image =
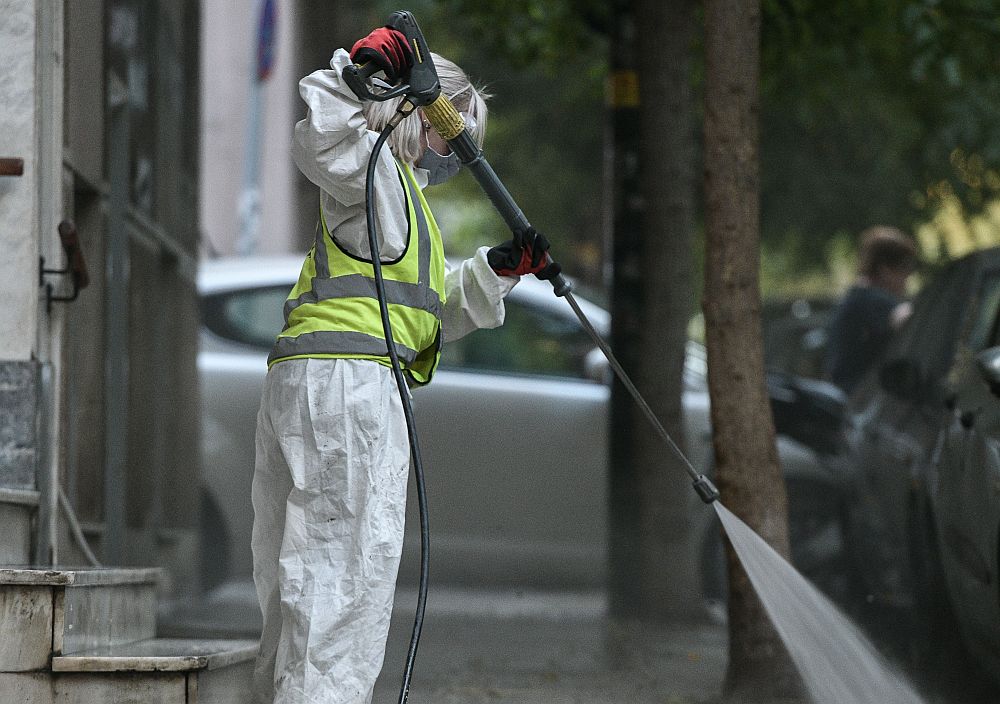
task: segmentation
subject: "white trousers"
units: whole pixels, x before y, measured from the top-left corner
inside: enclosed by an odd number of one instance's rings
[[[279,362],[268,371],[257,423],[255,472],[252,485],[254,578],[263,616],[263,631],[253,679],[260,704],[368,704],[383,661],[402,543],[407,480],[410,458],[404,415],[391,370],[368,360],[303,359]]]

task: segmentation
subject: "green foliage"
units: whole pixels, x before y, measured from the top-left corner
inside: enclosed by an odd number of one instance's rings
[[[1000,180],[992,177],[1000,163],[1000,125],[994,108],[1000,95],[997,42],[1000,25],[993,3],[980,0],[845,0],[834,4],[820,0],[765,0],[762,47],[762,165],[763,229],[766,242],[789,246],[802,266],[824,265],[827,241],[878,222],[916,229],[941,208],[941,183],[974,215],[991,199]]]
[[[511,1],[475,4],[477,11],[463,9],[461,0],[419,1],[409,3],[432,50],[459,63],[476,83],[492,94],[484,153],[530,221],[552,241],[552,253],[573,275],[597,284],[600,280],[603,150],[603,84],[606,49],[602,44],[582,56],[568,44],[545,39],[563,23],[574,3]],[[500,243],[511,236],[471,175],[463,174],[444,185],[430,188],[425,192],[439,219],[450,256],[469,256],[479,245]],[[396,6],[384,3],[385,16]],[[579,26],[580,37],[590,36]]]
[[[486,48],[495,56],[504,56],[516,67],[547,67],[553,71],[566,62],[579,66],[582,58],[584,65],[589,63],[587,55],[597,53],[599,62],[603,62],[605,45],[602,40],[610,24],[613,3],[597,0],[441,0],[440,4],[447,13],[460,18],[475,41]]]
[[[765,289],[813,290],[843,275],[846,260],[841,252],[859,231],[874,223],[893,224],[918,233],[924,253],[932,259],[1000,241],[996,202],[1000,195],[1000,14],[993,0],[762,0],[762,77],[761,132],[762,223],[765,257],[781,266],[763,270]],[[607,68],[607,34],[613,12],[628,2],[607,3],[596,0],[414,0],[410,4],[434,49],[458,61],[494,94],[485,153],[531,220],[549,236],[567,269],[600,282],[604,108],[601,97]],[[507,235],[497,216],[468,205],[485,202],[471,177],[428,191],[437,208],[446,214],[453,252],[463,254]],[[700,47],[696,46],[691,83],[700,86]],[[396,7],[383,2],[383,15]]]

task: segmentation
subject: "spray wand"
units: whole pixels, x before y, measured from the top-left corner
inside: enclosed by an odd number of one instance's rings
[[[395,11],[384,25],[400,32],[405,36],[413,57],[413,63],[407,75],[395,86],[374,92],[371,77],[381,69],[373,62],[348,65],[341,76],[360,100],[383,101],[404,96],[398,110],[379,136],[369,160],[366,179],[366,215],[373,270],[388,353],[401,398],[407,424],[418,497],[421,533],[421,564],[416,615],[399,698],[400,704],[406,702],[425,609],[429,566],[429,528],[422,465],[408,391],[396,354],[386,300],[377,240],[374,225],[373,177],[379,151],[394,128],[419,107],[427,120],[472,174],[512,232],[525,231],[532,226],[492,168],[466,127],[465,120],[443,92],[425,39],[411,12]],[[550,279],[555,295],[566,299],[585,330],[605,356],[615,374],[628,391],[659,435],[682,462],[692,480],[695,491],[707,505],[719,499],[719,491],[705,475],[698,473],[663,426],[614,355],[611,349],[583,312],[572,294],[572,285],[560,273]]]
[[[413,108],[422,107],[424,115],[433,128],[447,143],[460,160],[471,172],[511,231],[526,231],[532,226],[492,168],[466,127],[463,117],[441,90],[426,42],[412,13],[397,10],[385,25],[401,32],[407,39],[413,52],[414,62],[407,81],[381,94],[374,94],[368,85],[368,78],[379,69],[372,63],[348,66],[343,73],[344,80],[360,98],[382,100],[404,95]],[[683,463],[700,498],[708,504],[719,497],[718,491],[707,477],[697,472],[662,425],[618,361],[610,348],[586,317],[573,296],[571,284],[560,273],[550,280],[556,296],[565,298],[585,329],[604,354],[617,377],[629,392],[660,436]]]

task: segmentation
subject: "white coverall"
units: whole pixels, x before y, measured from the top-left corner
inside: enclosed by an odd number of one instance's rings
[[[402,544],[406,490],[410,457],[404,415],[391,369],[371,360],[317,359],[280,360],[268,372],[258,416],[252,497],[255,514],[252,539],[255,583],[263,615],[263,631],[254,678],[258,701],[264,704],[368,704],[383,659]],[[370,259],[365,220],[365,168],[377,135],[367,130],[360,102],[341,80],[341,71],[351,60],[342,48],[333,55],[330,70],[318,70],[300,81],[300,94],[310,110],[295,128],[293,155],[300,170],[321,189],[323,209],[332,236],[350,253]],[[487,264],[485,247],[445,275],[446,303],[442,316],[444,340],[455,339],[477,328],[498,327],[504,320],[503,298],[518,279],[497,276]],[[404,251],[408,226],[403,189],[388,147],[380,155],[374,188],[377,228],[383,261],[394,260]],[[425,186],[427,171],[413,168],[418,185]]]

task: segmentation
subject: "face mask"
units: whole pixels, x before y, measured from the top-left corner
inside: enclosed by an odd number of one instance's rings
[[[416,165],[428,171],[428,186],[441,184],[454,176],[459,172],[461,165],[459,157],[454,153],[444,156],[438,153],[428,146]]]

